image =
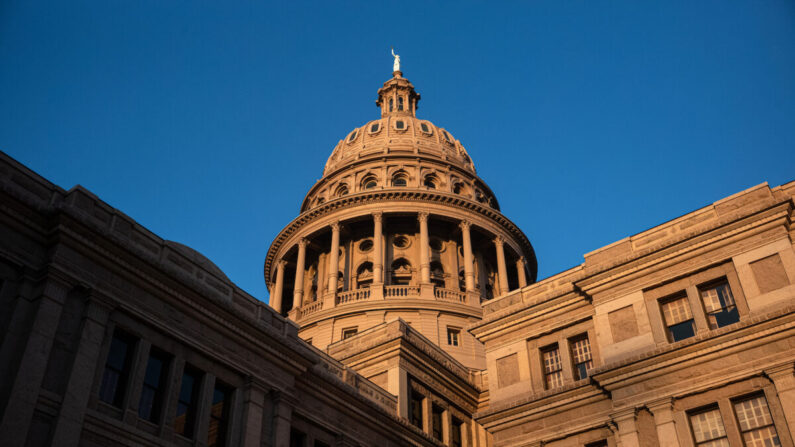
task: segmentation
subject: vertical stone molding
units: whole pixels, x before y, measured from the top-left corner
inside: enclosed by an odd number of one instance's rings
[[[653,415],[656,427],[657,435],[660,447],[679,447],[680,445],[677,435],[676,427],[673,417],[673,399],[669,397],[657,400],[647,404],[646,406]]]
[[[216,378],[212,373],[205,373],[201,386],[202,390],[200,394],[200,399],[196,415],[196,423],[195,438],[203,445],[206,441],[208,437],[209,424],[212,401]]]
[[[636,420],[636,416],[637,412],[635,408],[628,408],[612,414],[611,416],[618,428],[618,432],[621,443],[621,447],[640,447],[640,443],[639,438]]]
[[[277,263],[277,273],[276,282],[273,295],[270,298],[270,305],[276,312],[281,314],[283,307],[283,299],[284,273],[286,262],[285,260],[279,260]]]
[[[70,446],[77,446],[79,443],[93,380],[101,350],[111,308],[97,299],[89,298],[83,317],[83,326],[78,347],[73,365],[70,372],[66,392],[60,408],[52,439],[57,440],[59,445]]]
[[[516,263],[518,282],[519,288],[523,288],[527,286],[526,271],[526,260],[524,256],[521,256]]]
[[[507,270],[504,251],[504,240],[501,236],[497,236],[494,240],[496,251],[496,255],[498,266],[498,270],[500,291],[500,295],[506,294],[509,290],[508,281]]]
[[[262,425],[264,413],[265,388],[257,382],[249,378],[243,392],[243,410],[242,421],[243,419],[241,442],[244,447],[258,447],[262,445],[262,435],[263,429]]]
[[[383,264],[384,257],[382,240],[383,236],[383,212],[375,212],[373,215],[374,226],[373,249],[373,284],[383,284],[384,281],[383,276]]]
[[[333,296],[336,295],[338,279],[339,261],[340,230],[340,226],[339,222],[335,222],[330,225],[332,230],[332,237],[328,269],[328,293]]]
[[[461,229],[464,255],[465,286],[467,292],[475,292],[475,279],[473,263],[473,256],[470,229],[470,221],[462,220],[459,225]]]
[[[784,413],[790,433],[795,433],[795,375],[792,361],[764,370],[765,374],[770,378],[774,385],[779,398],[780,403]]]
[[[289,397],[280,392],[275,392],[272,394],[273,414],[273,426],[272,439],[270,445],[277,447],[289,447],[290,443],[290,435],[292,412],[294,405]]]
[[[41,287],[41,292],[32,304],[38,303],[26,343],[22,346],[23,352],[17,368],[17,373],[8,398],[9,403],[0,423],[0,438],[5,446],[22,446],[25,442],[38,398],[45,372],[50,353],[66,296],[71,287],[68,283],[50,275]]]
[[[429,214],[426,212],[418,212],[418,219],[420,227],[420,256],[421,278],[421,284],[430,284],[430,258],[428,226],[428,220]]]
[[[298,242],[298,254],[296,266],[296,272],[294,285],[293,304],[292,308],[296,309],[301,308],[303,296],[304,274],[305,270],[306,250],[307,241],[305,238],[301,238]]]

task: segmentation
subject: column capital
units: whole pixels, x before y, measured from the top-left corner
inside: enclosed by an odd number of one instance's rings
[[[498,235],[493,239],[493,240],[495,244],[500,245],[504,244],[505,240],[502,236]]]
[[[277,267],[279,268],[283,268],[286,266],[287,262],[286,260],[282,259],[281,259],[277,261]]]
[[[764,373],[773,380],[791,377],[795,372],[795,366],[792,362],[789,362],[764,369]]]
[[[297,245],[300,247],[305,248],[308,243],[308,239],[303,237],[298,240]]]
[[[339,231],[341,227],[340,221],[335,221],[329,224],[333,231]]]
[[[633,407],[623,409],[619,410],[610,415],[611,419],[616,422],[618,426],[620,431],[625,431],[622,428],[622,423],[632,422],[633,428],[637,412],[637,408]]]
[[[383,219],[383,212],[381,211],[377,211],[372,213],[372,216],[375,222],[381,222]]]
[[[521,264],[522,265],[526,265],[526,261],[527,263],[525,256],[521,255],[518,259],[517,262]]]
[[[469,230],[471,226],[471,222],[467,220],[461,220],[458,225],[462,230]]]
[[[417,213],[418,221],[421,222],[427,222],[429,215],[429,213],[425,211],[421,211]]]
[[[650,412],[654,414],[668,410],[670,411],[672,409],[674,400],[672,397],[665,397],[647,403],[646,406]]]

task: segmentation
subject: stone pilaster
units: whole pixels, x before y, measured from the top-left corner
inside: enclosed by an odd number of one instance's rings
[[[646,406],[654,417],[658,439],[660,447],[679,447],[680,445],[677,435],[676,427],[673,417],[673,398],[664,398],[648,403]]]
[[[795,433],[795,376],[792,362],[788,362],[765,370],[765,374],[770,378],[774,385],[782,408],[785,416],[790,433]]]
[[[618,436],[621,443],[621,447],[640,447],[636,416],[637,412],[635,408],[627,408],[614,413],[611,416],[618,428]]]

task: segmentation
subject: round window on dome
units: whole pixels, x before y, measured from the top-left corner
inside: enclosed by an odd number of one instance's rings
[[[396,120],[395,127],[396,129],[401,130],[405,129],[406,126],[404,121],[400,120],[398,120],[397,122]]]
[[[371,239],[367,239],[360,242],[359,246],[359,250],[362,252],[369,252],[373,247],[373,242]]]
[[[406,236],[402,235],[399,235],[394,237],[393,241],[393,245],[397,248],[402,249],[407,248],[410,244],[409,240]]]

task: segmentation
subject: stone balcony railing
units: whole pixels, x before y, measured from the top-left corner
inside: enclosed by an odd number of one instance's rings
[[[310,316],[322,310],[344,306],[359,302],[404,299],[423,299],[479,306],[480,302],[479,294],[475,292],[464,292],[457,290],[442,288],[430,285],[423,286],[415,285],[370,285],[366,287],[345,291],[337,292],[333,298],[329,295],[316,301],[304,305],[294,311],[291,317],[299,320]]]

